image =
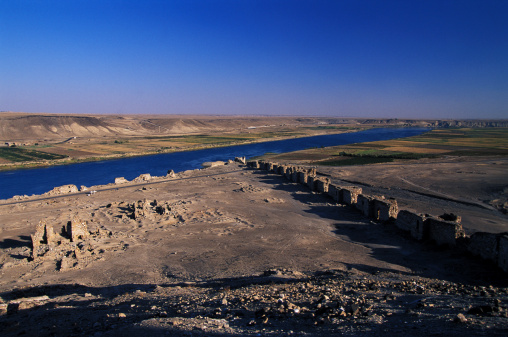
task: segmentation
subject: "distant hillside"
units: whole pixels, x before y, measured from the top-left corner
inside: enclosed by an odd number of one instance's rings
[[[143,115],[63,115],[16,113],[5,112],[0,114],[0,141],[5,142],[34,141],[63,141],[69,138],[76,137],[89,138],[170,135],[179,135],[224,132],[237,132],[242,130],[269,127],[307,127],[329,125],[360,126],[419,126],[442,127],[508,127],[508,120],[464,120],[460,121],[452,120],[372,119],[339,118],[327,117],[291,117],[207,116]]]

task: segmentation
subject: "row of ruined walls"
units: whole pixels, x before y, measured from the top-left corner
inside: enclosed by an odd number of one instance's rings
[[[431,241],[438,245],[445,245],[464,249],[476,256],[492,261],[504,271],[508,273],[508,233],[502,233],[496,234],[492,233],[478,232],[468,236],[463,230],[460,216],[452,214],[445,214],[440,216],[418,213],[408,210],[399,210],[396,199],[362,194],[362,188],[354,186],[340,186],[331,182],[329,178],[318,175],[315,168],[307,168],[262,161],[248,161],[247,166],[251,168],[264,170],[281,175],[293,182],[302,184],[314,191],[327,195],[339,204],[351,205],[372,220],[383,223],[388,222],[394,223],[397,228],[408,233],[413,238],[420,241]]]

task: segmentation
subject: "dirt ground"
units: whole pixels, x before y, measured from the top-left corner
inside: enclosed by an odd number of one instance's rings
[[[508,157],[449,157],[448,158],[426,159],[404,162],[336,168],[320,166],[318,171],[328,175],[338,184],[360,186],[366,194],[375,195],[383,195],[395,198],[398,202],[400,208],[413,210],[434,215],[440,215],[446,213],[454,213],[462,216],[462,225],[468,234],[480,231],[496,233],[508,232]]]
[[[396,231],[393,226],[373,223],[351,208],[334,204],[332,200],[276,175],[247,169],[237,163],[200,170],[183,172],[171,178],[147,182],[93,187],[98,192],[48,197],[20,202],[9,200],[0,202],[0,329],[6,337],[32,333],[42,336],[68,335],[119,336],[140,334],[186,336],[274,335],[416,335],[505,335],[508,324],[508,280],[506,275],[490,263],[454,251],[416,242]],[[448,206],[464,205],[457,213],[462,216],[473,200],[492,199],[492,195],[480,189],[467,197],[452,188],[428,191],[433,185],[426,178],[435,176],[426,165],[445,171],[433,163],[422,163],[385,176],[380,181],[393,187],[389,190],[374,181],[375,170],[387,170],[377,165],[351,171],[330,169],[332,177],[359,181],[378,192],[397,191],[402,194],[411,189],[399,184],[410,182],[427,192],[447,194],[447,198],[433,199],[443,202],[462,197]],[[30,236],[41,219],[57,233],[58,242],[32,256]],[[499,160],[494,164],[471,169],[458,163],[446,166],[451,173],[461,169],[466,175],[486,177],[493,173],[487,166],[506,170],[507,161]],[[71,242],[61,228],[74,219],[86,223],[89,235]],[[495,221],[496,229],[506,225],[506,215],[496,210],[478,207],[488,221]],[[414,179],[425,174],[423,181]],[[485,186],[480,177],[476,183]]]

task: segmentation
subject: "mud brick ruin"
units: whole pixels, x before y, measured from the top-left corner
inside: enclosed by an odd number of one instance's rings
[[[250,161],[246,163],[249,168],[266,170],[283,176],[294,183],[300,183],[313,191],[325,194],[340,204],[350,205],[372,220],[382,223],[392,223],[399,229],[408,233],[413,238],[420,241],[428,241],[438,245],[463,249],[476,256],[492,261],[504,271],[508,273],[508,233],[501,233],[497,234],[480,232],[467,236],[462,228],[460,216],[452,214],[445,214],[438,216],[417,213],[410,210],[399,210],[396,199],[375,196],[363,195],[361,187],[351,186],[342,186],[332,183],[330,179],[318,174],[315,168],[307,168],[262,161]]]
[[[32,243],[32,253],[31,260],[37,263],[54,263],[57,270],[63,270],[86,265],[95,260],[100,259],[103,252],[101,249],[96,249],[93,243],[103,238],[111,237],[112,233],[106,230],[98,229],[94,232],[89,232],[86,221],[81,220],[78,216],[74,216],[67,224],[59,225],[61,228],[60,232],[55,232],[52,225],[47,224],[45,220],[41,220],[36,227],[35,233],[31,235]]]

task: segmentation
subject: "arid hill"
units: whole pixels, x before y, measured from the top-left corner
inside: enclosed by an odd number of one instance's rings
[[[150,136],[179,135],[202,133],[214,133],[235,132],[258,129],[264,130],[268,129],[275,130],[290,127],[301,127],[323,125],[366,126],[430,126],[434,127],[469,126],[487,127],[492,126],[508,126],[508,121],[484,121],[472,120],[458,121],[395,119],[369,119],[322,117],[240,116],[204,116],[152,115],[74,115],[38,114],[3,112],[0,116],[0,141],[9,142],[62,141],[71,137],[86,137],[90,138]]]

